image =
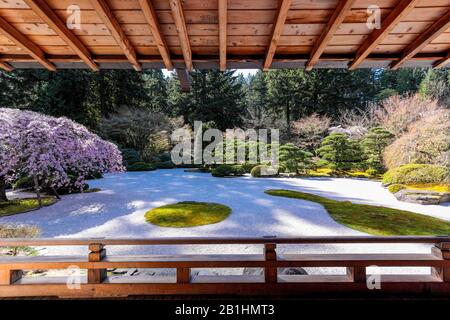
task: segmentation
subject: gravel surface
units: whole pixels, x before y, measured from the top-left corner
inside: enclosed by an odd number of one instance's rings
[[[338,200],[392,207],[429,215],[450,221],[450,204],[435,206],[426,206],[400,202],[377,182],[361,179],[327,178],[272,178],[258,179],[247,176],[238,178],[214,178],[210,174],[186,172],[182,169],[136,172],[108,175],[103,179],[89,181],[91,188],[102,188],[101,192],[63,196],[63,200],[51,206],[32,212],[1,218],[0,223],[19,223],[34,224],[40,226],[43,232],[42,237],[108,237],[112,238],[205,237],[227,237],[276,235],[280,237],[364,235],[362,233],[348,228],[335,222],[321,205],[307,201],[269,196],[263,192],[268,189],[289,189],[312,193]],[[231,207],[233,211],[229,218],[219,224],[182,229],[157,227],[146,222],[144,216],[145,212],[155,207],[181,201],[194,201],[217,202]],[[231,246],[194,246],[114,247],[108,248],[109,254],[180,253],[250,253],[261,252],[261,247],[256,245],[235,245]],[[298,245],[280,246],[278,252],[316,252],[321,253],[344,252],[429,252],[429,245],[398,245]],[[42,254],[61,254],[86,253],[85,248],[72,247],[70,248],[44,248]],[[21,195],[11,193],[8,195],[16,197]]]

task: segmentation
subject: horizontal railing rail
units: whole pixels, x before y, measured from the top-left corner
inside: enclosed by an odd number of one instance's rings
[[[140,295],[222,294],[261,295],[303,294],[318,293],[365,293],[370,294],[374,292],[432,294],[450,295],[450,236],[416,237],[411,236],[389,237],[357,236],[335,237],[305,237],[289,238],[266,236],[262,237],[222,238],[176,238],[130,239],[87,238],[79,239],[0,239],[0,247],[35,247],[86,246],[90,252],[86,255],[0,256],[0,297],[37,296],[78,297],[102,297]],[[431,247],[430,253],[391,253],[387,252],[369,253],[310,253],[300,252],[299,247],[293,247],[286,253],[280,251],[278,245],[315,245],[351,244],[425,244]],[[183,245],[214,245],[214,254],[185,254],[109,255],[106,250],[110,246],[156,246],[160,245],[180,246],[180,253]],[[111,273],[111,269],[161,269],[174,269],[173,274],[167,272],[157,276],[118,276]],[[345,272],[338,274],[287,274],[282,272],[283,268],[343,268]],[[66,269],[81,269],[77,278],[72,275],[53,277],[49,276],[35,277],[26,276],[24,271]],[[223,254],[219,245],[261,245],[260,254]],[[237,275],[221,274],[203,275],[194,270],[206,268],[210,271],[234,268],[256,268],[257,272],[251,275],[244,272]],[[368,267],[403,267],[403,274],[371,274]],[[407,271],[413,267],[428,267],[432,272],[419,274]],[[380,282],[373,288],[373,281]],[[382,246],[376,250],[384,251]]]
[[[431,244],[435,243],[450,242],[450,235],[444,236],[396,236],[392,237],[372,236],[327,236],[291,237],[287,238],[274,236],[254,237],[214,237],[210,238],[196,237],[168,238],[118,238],[114,239],[110,238],[56,238],[24,239],[20,238],[8,239],[0,239],[0,247],[11,246],[81,246],[99,242],[105,245],[193,245],[234,244],[264,244],[269,242],[279,244],[324,244],[367,243],[426,243]]]

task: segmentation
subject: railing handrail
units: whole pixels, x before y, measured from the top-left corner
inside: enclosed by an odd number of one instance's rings
[[[284,244],[340,244],[363,243],[367,244],[386,243],[420,243],[433,244],[437,243],[450,242],[450,236],[322,236],[300,237],[286,237],[267,236],[263,237],[190,237],[168,238],[67,238],[38,238],[32,239],[24,238],[0,239],[0,247],[39,246],[82,246],[94,243],[100,243],[104,245],[111,245],[115,246],[124,245],[191,245],[244,244],[263,244],[267,243]]]

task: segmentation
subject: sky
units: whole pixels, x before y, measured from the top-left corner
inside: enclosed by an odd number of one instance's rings
[[[235,74],[241,74],[245,76],[245,77],[249,75],[253,75],[259,70],[257,69],[237,69],[235,72]],[[164,69],[162,70],[165,76],[170,76],[171,72],[166,69]]]

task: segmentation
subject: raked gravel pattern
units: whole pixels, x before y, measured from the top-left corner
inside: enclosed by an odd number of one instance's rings
[[[353,230],[335,222],[321,205],[307,201],[270,196],[263,192],[269,189],[288,189],[311,193],[337,200],[396,208],[424,214],[450,221],[450,204],[427,206],[400,202],[377,182],[363,179],[323,178],[253,178],[249,176],[234,178],[214,178],[210,174],[186,172],[182,168],[149,172],[132,172],[106,175],[103,179],[89,181],[91,188],[102,188],[101,192],[63,196],[62,200],[51,206],[32,212],[0,218],[0,223],[34,224],[39,226],[43,232],[42,237],[84,237],[136,238],[185,237],[233,237],[270,236],[287,237],[364,235],[363,233]],[[233,211],[229,218],[217,224],[190,228],[162,228],[145,222],[144,213],[152,208],[180,201],[194,201],[215,202],[230,206]],[[108,254],[141,254],[204,253],[259,253],[263,249],[259,245],[222,245],[220,246],[185,246],[107,247]],[[322,253],[345,252],[429,252],[431,246],[398,244],[394,245],[287,245],[279,246],[278,252],[313,252]],[[78,247],[44,248],[41,254],[86,254],[86,248]],[[426,268],[414,268],[419,273],[428,272]],[[16,197],[21,195],[9,192],[9,196]],[[337,269],[330,269],[334,274]],[[390,273],[390,269],[382,270]]]

